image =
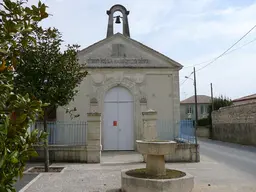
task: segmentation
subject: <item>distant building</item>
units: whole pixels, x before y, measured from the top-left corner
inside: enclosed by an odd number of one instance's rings
[[[254,94],[246,96],[233,100],[233,104],[236,105],[246,104],[251,103],[255,103],[256,101],[256,94]]]
[[[182,101],[181,100],[180,106],[181,120],[188,119],[196,120],[195,119],[195,98],[196,97],[192,96],[188,98]],[[197,95],[198,111],[198,119],[200,119],[208,117],[208,111],[209,105],[211,102],[211,97],[204,95]]]

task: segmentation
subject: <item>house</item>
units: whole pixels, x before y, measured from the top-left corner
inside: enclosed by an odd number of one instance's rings
[[[81,115],[76,119],[79,121],[87,121],[87,113],[96,112],[101,114],[101,144],[103,150],[136,150],[136,140],[141,138],[142,116],[142,112],[151,109],[156,110],[158,119],[167,119],[171,121],[174,135],[179,133],[180,111],[179,78],[179,71],[182,67],[182,65],[136,40],[131,39],[128,20],[129,11],[121,5],[114,5],[107,13],[109,18],[106,38],[97,42],[90,46],[82,50],[78,54],[79,62],[84,65],[84,69],[88,71],[88,75],[82,82],[78,88],[79,91],[73,102],[66,106],[70,108],[76,107],[76,112]],[[122,16],[117,19],[122,19],[123,29],[123,33],[113,33],[114,21],[113,14],[117,11],[122,12]],[[57,121],[71,121],[70,117],[61,106],[57,110]]]
[[[190,119],[195,120],[195,96],[192,96],[180,102],[180,117],[182,120],[186,119]],[[198,113],[198,119],[200,119],[208,117],[208,111],[209,105],[211,102],[211,97],[204,95],[197,95],[197,99],[198,107],[197,106]]]
[[[232,101],[233,103],[233,105],[238,105],[251,103],[255,103],[256,101],[256,94],[252,94],[252,95],[245,96],[234,100]]]

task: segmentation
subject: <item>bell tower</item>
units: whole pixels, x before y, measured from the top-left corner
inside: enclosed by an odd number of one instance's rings
[[[128,20],[129,11],[123,6],[119,4],[117,4],[113,6],[107,12],[107,13],[109,16],[108,26],[107,31],[107,38],[113,35],[114,30],[113,25],[114,25],[113,21],[115,17],[116,19],[116,22],[114,22],[118,24],[121,23],[120,19],[122,19],[123,25],[123,35],[130,37],[129,27]],[[122,14],[122,16],[116,16],[116,17],[113,16],[116,11],[120,11]]]

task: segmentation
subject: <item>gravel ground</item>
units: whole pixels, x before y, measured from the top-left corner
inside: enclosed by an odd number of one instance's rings
[[[145,163],[139,163],[137,164],[127,164],[123,165],[113,164],[106,164],[102,165],[98,164],[55,164],[52,166],[61,166],[65,165],[66,168],[63,173],[45,173],[41,174],[40,178],[29,187],[25,192],[114,192],[119,191],[121,184],[121,170],[128,169],[145,167]],[[256,178],[239,171],[232,169],[224,164],[219,163],[205,156],[201,156],[201,163],[187,163],[183,164],[177,163],[165,165],[169,168],[178,169],[192,174],[195,178],[195,186],[192,192],[256,192],[256,186],[255,184]]]

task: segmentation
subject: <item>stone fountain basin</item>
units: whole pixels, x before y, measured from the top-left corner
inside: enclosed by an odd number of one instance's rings
[[[148,141],[136,140],[137,146],[137,148],[138,152],[144,155],[166,155],[173,151],[174,153],[177,143],[178,142],[172,141]]]
[[[194,187],[194,177],[191,175],[187,173],[184,177],[169,179],[150,179],[133,177],[126,174],[127,171],[130,171],[128,170],[123,170],[121,173],[121,183],[122,187],[121,191],[124,192],[191,192]]]
[[[185,176],[168,179],[169,178],[163,179],[148,179],[140,175],[140,177],[136,177],[135,175],[129,176],[127,173],[128,169],[121,172],[121,177],[122,191],[125,192],[184,192],[191,192],[194,186],[194,177],[190,175],[185,172]],[[177,143],[174,141],[147,141],[137,140],[137,150],[142,154],[147,157],[145,173],[145,176],[149,178],[162,178],[167,175],[166,172],[164,155],[170,154],[170,151],[175,150]]]

